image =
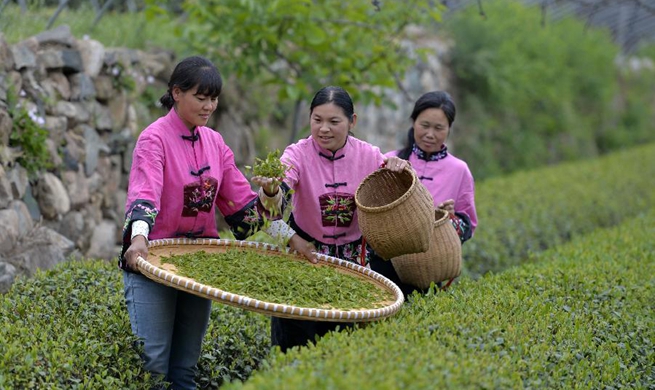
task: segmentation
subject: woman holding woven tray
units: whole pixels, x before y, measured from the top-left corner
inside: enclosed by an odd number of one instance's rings
[[[351,98],[345,90],[339,87],[329,86],[318,91],[311,102],[310,111],[310,121],[311,133],[309,137],[287,147],[280,160],[289,167],[281,187],[284,193],[290,194],[293,189],[292,210],[288,226],[281,221],[273,222],[274,229],[278,229],[278,235],[289,240],[290,248],[303,252],[309,247],[321,253],[367,266],[370,254],[362,245],[362,238],[356,214],[354,194],[362,180],[385,163],[387,168],[400,172],[407,166],[407,162],[397,157],[385,157],[378,148],[353,136],[352,131],[356,124],[357,119]],[[332,330],[353,324],[297,320],[273,317],[271,330],[272,344],[280,346],[282,352],[294,346],[305,345]]]
[[[134,149],[128,188],[122,250],[118,265],[123,269],[125,299],[133,333],[142,341],[145,369],[171,383],[172,389],[195,389],[194,377],[203,339],[210,318],[211,301],[155,282],[141,275],[137,267],[138,256],[148,259],[148,239],[218,237],[215,213],[216,208],[224,215],[236,238],[243,239],[262,226],[264,218],[274,218],[268,210],[283,211],[285,201],[281,194],[271,197],[254,193],[248,181],[236,167],[233,154],[219,133],[206,126],[209,118],[216,108],[222,85],[222,78],[216,67],[205,58],[195,56],[184,59],[175,67],[168,84],[169,89],[160,100],[168,113],[148,126],[139,136]]]
[[[412,125],[408,132],[406,144],[402,149],[389,152],[385,156],[396,156],[409,161],[422,183],[433,197],[435,207],[449,212],[451,221],[463,243],[472,237],[477,225],[477,216],[474,199],[474,179],[466,163],[449,153],[445,143],[450,133],[450,130],[455,119],[456,109],[455,103],[449,94],[443,91],[432,91],[424,94],[416,101],[411,115]],[[401,282],[391,262],[374,256],[371,260],[371,268],[395,282],[403,291],[407,295],[419,289]]]

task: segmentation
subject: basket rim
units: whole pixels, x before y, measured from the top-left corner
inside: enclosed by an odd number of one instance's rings
[[[410,167],[406,166],[402,172],[406,172],[410,174],[412,178],[412,182],[409,188],[402,196],[390,203],[382,206],[373,207],[362,205],[359,200],[362,187],[368,182],[385,170],[392,171],[385,167],[380,168],[370,174],[360,183],[355,192],[355,201],[358,208],[370,213],[374,213],[383,212],[396,207],[410,197],[416,189],[418,178],[414,170]]]
[[[224,304],[277,317],[301,319],[310,319],[316,321],[339,321],[362,322],[378,320],[395,314],[401,307],[404,301],[404,296],[400,288],[389,279],[370,269],[345,260],[314,252],[318,261],[343,270],[351,274],[356,273],[368,282],[383,286],[387,290],[394,294],[394,302],[381,308],[345,310],[304,307],[264,301],[233,293],[200,283],[156,266],[139,256],[137,260],[137,266],[143,275],[156,282]],[[153,240],[149,242],[148,247],[182,246],[187,245],[214,247],[230,247],[263,250],[277,255],[299,257],[299,253],[288,248],[281,249],[276,245],[259,242],[222,239],[200,239],[172,238]]]

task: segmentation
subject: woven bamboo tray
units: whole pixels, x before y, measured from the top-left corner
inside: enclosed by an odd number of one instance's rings
[[[162,263],[160,257],[190,253],[203,250],[208,253],[222,253],[231,248],[237,248],[256,251],[263,254],[285,256],[290,259],[300,261],[309,261],[295,251],[283,250],[274,245],[258,242],[216,239],[201,239],[193,240],[182,238],[154,240],[150,241],[148,260],[138,257],[137,264],[142,274],[156,282],[221,303],[276,317],[321,321],[344,322],[367,322],[381,319],[395,314],[403,304],[404,298],[400,289],[388,279],[374,271],[351,262],[317,253],[318,266],[334,267],[335,272],[342,272],[356,276],[364,282],[373,284],[381,289],[393,293],[394,301],[378,302],[383,307],[368,309],[345,310],[299,307],[277,302],[265,302],[242,295],[235,294],[210,286],[199,283],[192,279],[177,275],[172,264]]]

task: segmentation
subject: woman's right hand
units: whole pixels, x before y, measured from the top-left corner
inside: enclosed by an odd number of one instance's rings
[[[316,250],[313,244],[305,240],[297,234],[294,234],[291,238],[288,243],[291,248],[301,254],[308,259],[311,263],[316,264],[318,261],[315,254]]]
[[[273,197],[278,193],[279,189],[280,181],[279,179],[260,176],[254,176],[250,179],[252,183],[261,187],[262,187],[266,196]]]
[[[124,259],[126,260],[127,268],[135,272],[139,272],[137,264],[137,257],[140,256],[147,261],[148,253],[148,249],[147,242],[146,238],[142,235],[136,235],[132,240],[130,245],[126,251],[124,255]]]

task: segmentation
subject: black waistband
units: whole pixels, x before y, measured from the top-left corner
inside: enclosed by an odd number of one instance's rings
[[[300,237],[306,240],[315,244],[327,246],[333,246],[338,247],[361,242],[362,238],[360,237],[350,242],[340,245],[332,244],[328,244],[320,241],[312,237],[301,229],[298,226],[295,222],[293,214],[291,214],[288,222],[290,227],[292,227]],[[340,237],[346,235],[343,233],[339,235],[336,235]],[[334,238],[329,236],[323,238]]]

